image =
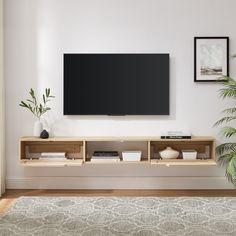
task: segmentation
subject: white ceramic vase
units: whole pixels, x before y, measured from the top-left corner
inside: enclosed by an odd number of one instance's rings
[[[164,159],[176,159],[179,155],[179,151],[177,151],[171,148],[172,147],[167,147],[167,148],[159,152],[161,158]]]
[[[43,125],[38,119],[34,124],[34,136],[39,137],[40,137],[40,135],[43,130]]]

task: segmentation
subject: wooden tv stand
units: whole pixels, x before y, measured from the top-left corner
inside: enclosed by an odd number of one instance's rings
[[[115,165],[124,164],[163,165],[167,166],[174,165],[201,166],[216,165],[215,154],[215,139],[212,137],[203,136],[201,137],[193,137],[190,139],[160,139],[160,137],[57,137],[46,139],[42,139],[34,137],[22,137],[20,140],[20,165],[27,167],[57,167],[76,166],[101,164],[102,163],[92,163],[90,160],[93,151],[100,149],[103,150],[116,150],[120,152],[127,150],[142,150],[142,156],[141,161],[135,162],[128,162],[122,161],[115,163],[109,163],[103,162],[102,164],[111,164]],[[171,147],[176,150],[180,151],[184,149],[193,149],[197,151],[198,155],[196,160],[185,160],[180,158],[178,159],[168,159],[162,160],[159,156],[159,151],[164,149],[167,147]],[[50,161],[41,160],[38,158],[42,152],[67,152],[67,159],[56,161]]]

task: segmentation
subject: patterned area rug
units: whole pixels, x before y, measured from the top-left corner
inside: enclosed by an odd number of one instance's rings
[[[21,197],[14,203],[4,215],[0,217],[0,236],[30,236],[34,235],[41,236],[73,236],[77,235],[88,236],[173,236],[179,235],[182,236],[220,236],[229,235],[236,236],[236,198],[212,198],[190,197],[178,197],[174,198],[160,197]]]

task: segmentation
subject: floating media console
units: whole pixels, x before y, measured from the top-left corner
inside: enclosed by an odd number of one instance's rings
[[[136,162],[121,161],[114,163],[101,162],[103,164],[112,164],[114,165],[127,164],[164,165],[168,166],[173,165],[216,165],[215,156],[215,139],[212,137],[194,137],[190,139],[170,139],[164,140],[157,137],[58,137],[46,139],[42,139],[34,137],[22,137],[20,140],[20,165],[28,167],[54,167],[92,165],[101,164],[101,163],[91,162],[91,158],[95,150],[96,151],[118,151],[121,157],[122,151],[142,151],[141,160]],[[170,147],[178,151],[187,150],[197,150],[197,159],[193,160],[184,160],[181,156],[177,159],[160,159],[159,152],[165,148]],[[63,154],[56,157],[55,153],[66,153],[66,158]],[[52,158],[45,158],[45,153],[51,157]]]

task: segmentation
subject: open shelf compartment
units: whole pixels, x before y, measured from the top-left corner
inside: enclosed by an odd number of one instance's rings
[[[20,141],[20,164],[24,166],[34,167],[47,166],[59,167],[68,166],[79,166],[83,164],[84,160],[84,141],[79,141],[63,139],[51,139],[43,140],[38,138],[26,139],[22,138]],[[66,156],[60,160],[59,158],[55,159],[52,157],[50,161],[48,157],[46,160],[41,157],[41,153],[55,153],[60,152],[66,153]]]
[[[148,141],[140,141],[116,140],[110,141],[107,140],[103,141],[87,141],[86,144],[86,156],[85,163],[90,164],[126,164],[130,163],[137,164],[143,163],[141,164],[149,164],[150,162],[148,153],[148,149],[149,145]],[[104,160],[96,162],[91,162],[91,158],[94,152],[95,151],[118,151],[120,159],[121,160],[117,162],[115,161],[108,161]],[[122,156],[122,152],[124,151],[141,151],[141,161],[123,161]]]
[[[150,143],[150,156],[151,164],[166,165],[166,166],[175,165],[216,165],[215,156],[215,141],[213,138],[207,137],[201,137],[203,138],[198,137],[200,138],[184,139],[179,140],[177,139],[164,139],[152,141]],[[176,159],[161,159],[159,152],[167,148],[168,147],[170,147],[175,150],[179,151],[179,157]],[[193,150],[197,151],[197,159],[191,160],[183,159],[182,154],[182,150]]]

